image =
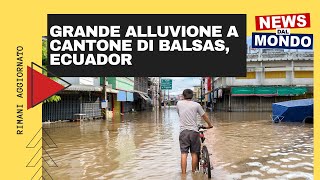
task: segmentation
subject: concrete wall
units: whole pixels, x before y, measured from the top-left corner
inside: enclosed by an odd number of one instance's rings
[[[294,71],[313,71],[313,61],[306,61],[300,60],[302,61],[278,61],[256,62],[247,62],[247,71],[256,73],[255,79],[250,79],[231,77],[219,77],[215,78],[214,84],[215,88],[223,88],[233,86],[290,86],[294,85],[303,86],[313,86],[313,78],[298,78],[294,77]],[[287,77],[283,78],[265,78],[266,72],[275,74],[281,72],[285,72]]]
[[[148,93],[148,77],[135,77],[134,80],[134,90],[140,91],[143,92]]]
[[[112,88],[115,89],[130,91],[134,90],[134,78],[132,77],[109,77],[107,78],[108,84],[112,85]]]

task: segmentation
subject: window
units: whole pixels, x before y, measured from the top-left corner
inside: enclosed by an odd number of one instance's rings
[[[297,78],[313,78],[313,71],[295,71],[294,73],[294,77]]]
[[[271,71],[269,72],[265,72],[265,78],[268,79],[273,79],[282,78],[286,78],[286,72],[284,71]]]
[[[246,77],[238,77],[235,79],[256,79],[256,72],[247,72],[247,73]]]

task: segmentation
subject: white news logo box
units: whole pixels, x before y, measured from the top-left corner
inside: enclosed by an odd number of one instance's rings
[[[276,35],[290,35],[290,29],[288,28],[280,28],[276,29]]]

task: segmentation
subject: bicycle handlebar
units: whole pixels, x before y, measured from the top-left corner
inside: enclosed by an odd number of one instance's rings
[[[208,129],[213,128],[213,126],[211,127],[206,127],[202,125],[200,125],[199,124],[198,129]]]

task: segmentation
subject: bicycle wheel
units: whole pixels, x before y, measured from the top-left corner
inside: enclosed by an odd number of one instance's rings
[[[209,154],[206,146],[203,146],[202,152],[204,163],[203,165],[203,169],[204,173],[208,175],[208,178],[211,178],[211,166]]]

